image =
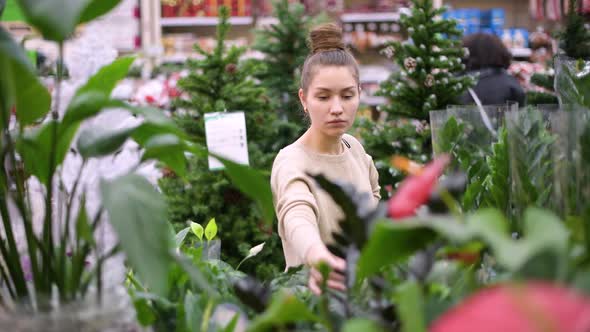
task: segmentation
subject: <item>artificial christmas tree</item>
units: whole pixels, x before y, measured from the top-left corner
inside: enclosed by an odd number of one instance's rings
[[[465,50],[461,46],[460,38],[462,33],[456,26],[456,20],[448,20],[440,18],[446,8],[434,9],[432,0],[412,0],[411,15],[402,14],[400,18],[400,25],[407,31],[410,38],[407,42],[391,42],[385,45],[383,53],[398,64],[400,70],[391,75],[389,79],[382,84],[377,94],[388,98],[390,102],[380,109],[393,116],[402,116],[420,120],[429,120],[429,111],[445,108],[449,104],[456,103],[457,99],[467,88],[473,84],[473,78],[466,76],[459,76],[455,74],[465,69],[461,59],[467,55]]]
[[[185,110],[174,117],[195,141],[205,145],[204,114],[212,112],[241,111],[245,112],[250,166],[257,169],[269,170],[275,155],[279,148],[288,143],[280,140],[279,125],[266,96],[264,88],[257,85],[252,78],[258,68],[253,62],[240,60],[240,56],[245,52],[245,48],[234,47],[227,49],[225,45],[226,35],[230,27],[227,8],[220,7],[220,23],[217,28],[217,45],[212,53],[207,53],[195,45],[195,49],[205,58],[201,60],[188,60],[187,65],[190,74],[178,82],[178,87],[189,97],[176,101],[179,108]],[[190,161],[189,172],[185,180],[170,173],[160,181],[160,186],[168,198],[171,220],[180,227],[185,227],[186,221],[190,220],[201,223],[215,217],[219,228],[219,234],[222,241],[222,259],[235,267],[248,253],[249,248],[258,243],[266,242],[265,250],[259,254],[257,264],[243,264],[242,269],[261,278],[269,278],[283,269],[284,265],[278,235],[272,231],[272,227],[264,223],[256,204],[246,197],[234,186],[223,172],[209,171],[206,158],[195,158]]]
[[[307,37],[309,29],[314,25],[320,23],[325,20],[324,16],[311,17],[305,14],[305,7],[299,3],[292,3],[288,0],[278,0],[273,3],[274,9],[274,16],[279,20],[276,24],[255,31],[254,49],[263,53],[266,57],[260,61],[264,68],[257,76],[263,86],[267,88],[270,96],[281,115],[291,123],[297,126],[296,134],[306,127],[304,116],[297,95],[299,84],[299,71],[303,64],[309,51],[307,44]]]
[[[401,155],[420,162],[426,162],[432,154],[431,147],[430,131],[428,127],[429,111],[443,109],[456,102],[457,98],[473,83],[473,77],[456,75],[464,69],[461,59],[466,55],[459,39],[461,32],[456,26],[456,21],[439,18],[445,9],[434,9],[432,0],[412,0],[411,16],[402,15],[400,21],[402,28],[408,32],[410,39],[405,42],[391,42],[386,44],[382,52],[386,57],[396,62],[400,68],[382,83],[377,94],[388,98],[388,103],[378,108],[387,114],[386,120],[375,124],[359,121],[360,132],[365,148],[375,161],[378,170],[383,197],[389,197],[391,190],[405,176],[390,165],[391,155]]]

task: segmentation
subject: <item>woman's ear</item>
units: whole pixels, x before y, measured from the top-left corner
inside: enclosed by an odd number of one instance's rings
[[[301,103],[305,111],[307,108],[304,94],[303,89],[300,88],[298,92],[298,95]]]

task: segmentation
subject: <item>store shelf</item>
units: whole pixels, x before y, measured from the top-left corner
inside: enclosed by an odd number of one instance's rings
[[[512,54],[513,57],[524,58],[530,57],[532,54],[532,50],[529,48],[511,48],[510,50]]]
[[[219,22],[219,17],[165,17],[161,19],[161,27],[170,27],[193,26],[216,26]],[[238,17],[229,17],[229,23],[233,25],[249,25],[253,23],[253,18],[250,16],[242,16]]]
[[[340,18],[343,23],[351,23],[374,22],[397,22],[400,16],[399,12],[385,12],[381,13],[346,13],[342,14]]]

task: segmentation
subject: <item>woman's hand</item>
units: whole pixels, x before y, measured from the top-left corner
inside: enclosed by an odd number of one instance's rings
[[[346,269],[346,261],[339,257],[332,254],[323,243],[319,243],[310,247],[306,253],[305,262],[310,268],[310,274],[308,284],[308,286],[313,293],[317,295],[321,295],[321,287],[323,280],[322,274],[316,267],[322,262],[326,263],[331,269],[330,275],[327,281],[327,286],[333,289],[342,291],[346,290],[344,273]]]

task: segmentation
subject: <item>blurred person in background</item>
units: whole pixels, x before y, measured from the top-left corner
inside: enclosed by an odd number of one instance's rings
[[[494,35],[483,33],[477,33],[463,37],[463,46],[468,49],[469,54],[465,61],[467,75],[477,75],[478,79],[476,86],[473,89],[483,105],[489,105],[504,104],[511,101],[518,102],[520,107],[525,106],[525,93],[515,77],[512,76],[506,71],[510,65],[512,56],[510,52],[498,37]],[[476,104],[468,90],[460,98],[461,104]]]

